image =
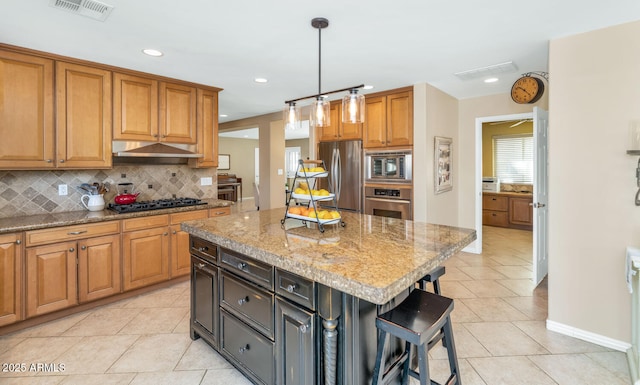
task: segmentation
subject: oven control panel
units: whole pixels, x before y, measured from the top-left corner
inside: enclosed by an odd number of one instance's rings
[[[411,200],[411,188],[391,188],[377,187],[365,186],[365,197],[376,197],[383,198],[394,199]]]
[[[380,189],[376,188],[375,190],[374,188],[374,196],[378,196],[395,197],[399,198],[400,196],[400,190],[398,189]]]

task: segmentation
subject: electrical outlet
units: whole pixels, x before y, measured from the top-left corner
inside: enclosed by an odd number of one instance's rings
[[[201,180],[201,186],[208,186],[212,185],[212,177],[202,177]]]
[[[62,185],[58,185],[58,192],[59,196],[64,196],[68,195],[68,186],[65,184],[60,184]]]

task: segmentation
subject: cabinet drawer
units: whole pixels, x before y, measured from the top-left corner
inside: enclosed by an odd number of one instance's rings
[[[221,207],[213,208],[209,209],[209,216],[212,217],[230,215],[231,211],[231,207],[229,206],[224,206],[226,207]]]
[[[152,216],[136,218],[129,219],[123,220],[123,232],[145,229],[164,226],[169,226],[169,220],[168,215],[158,215],[156,216]]]
[[[201,219],[205,219],[208,218],[208,210],[199,210],[197,211],[193,211],[170,214],[170,224],[179,224],[186,221]]]
[[[292,273],[276,269],[276,293],[311,310],[315,310],[316,303],[315,298],[316,286],[315,282]]]
[[[214,264],[218,264],[218,249],[216,245],[212,243],[202,239],[190,235],[190,247],[191,253],[200,257]]]
[[[483,210],[504,211],[508,211],[508,197],[503,196],[491,195],[483,195]]]
[[[274,343],[246,325],[222,309],[221,312],[221,350],[226,355],[246,369],[253,380],[260,384],[269,385],[275,384],[274,367],[275,358],[274,355]]]
[[[507,211],[501,211],[483,210],[483,223],[484,225],[504,227],[509,227],[509,220]]]
[[[100,223],[80,225],[68,226],[42,230],[26,231],[26,247],[45,244],[61,242],[92,237],[113,234],[120,232],[120,225],[119,221],[109,221]]]
[[[273,295],[258,287],[249,283],[244,282],[240,279],[234,278],[231,274],[224,272],[221,276],[221,290],[220,297],[221,306],[228,310],[254,327],[273,340],[274,333],[274,299]]]
[[[268,288],[269,290],[273,290],[273,268],[271,265],[255,260],[251,258],[224,248],[220,248],[220,266],[226,268],[243,277],[253,282]]]

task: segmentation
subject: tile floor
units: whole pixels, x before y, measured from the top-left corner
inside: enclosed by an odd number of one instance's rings
[[[625,354],[546,330],[547,300],[546,283],[535,289],[531,281],[531,232],[485,227],[483,255],[461,253],[446,262],[447,271],[441,282],[443,294],[455,298],[455,309],[453,313],[454,333],[461,370],[464,385],[541,385],[552,384],[601,385],[630,384]],[[201,340],[192,341],[189,337],[189,284],[185,282],[167,288],[0,337],[0,384],[188,384],[251,385],[245,378]],[[436,379],[445,378],[448,367],[445,349],[439,346],[430,351],[432,373]],[[25,364],[26,372],[4,372],[5,364]],[[39,363],[48,365],[49,372],[37,367]]]

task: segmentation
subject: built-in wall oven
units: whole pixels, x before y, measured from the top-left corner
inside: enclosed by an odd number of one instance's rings
[[[365,152],[365,182],[376,183],[412,183],[412,149],[406,149],[402,150],[398,149],[392,150],[370,150]]]
[[[412,205],[411,201],[412,190],[412,186],[399,186],[387,185],[365,186],[365,214],[389,217],[407,220],[412,220]]]

